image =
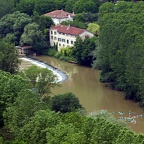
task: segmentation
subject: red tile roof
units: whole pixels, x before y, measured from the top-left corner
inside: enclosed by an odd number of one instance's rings
[[[84,32],[86,30],[78,28],[70,26],[61,25],[57,25],[55,26],[54,26],[50,29],[58,29],[56,30],[60,33],[68,34],[72,35],[77,36]]]
[[[44,14],[44,16],[50,16],[52,18],[59,18],[57,19],[68,18],[69,16],[73,17],[76,15],[72,13],[71,13],[61,10],[57,10]]]

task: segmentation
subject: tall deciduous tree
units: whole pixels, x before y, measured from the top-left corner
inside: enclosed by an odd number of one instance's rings
[[[25,26],[24,31],[25,32],[21,35],[20,42],[21,45],[31,45],[34,51],[38,54],[43,54],[46,50],[48,48],[48,44],[47,43],[46,38],[41,30],[39,30],[39,28],[38,24],[34,22],[34,23],[29,24]]]
[[[3,124],[3,112],[5,111],[6,107],[7,107],[15,102],[15,100],[18,96],[19,92],[23,89],[25,89],[29,87],[27,81],[23,78],[18,75],[11,75],[10,73],[2,71],[0,71],[0,106],[1,104],[0,111],[0,119],[1,123],[0,124],[0,128]]]
[[[35,6],[34,11],[38,12],[40,15],[50,12],[56,9],[57,5],[55,1],[51,0],[37,0],[35,4]]]
[[[1,18],[5,15],[13,12],[14,10],[14,0],[1,0],[0,3],[0,18]]]
[[[35,4],[36,1],[34,0],[20,0],[18,4],[17,2],[16,9],[15,7],[16,10],[22,12],[20,13],[25,13],[29,15],[32,15],[33,13],[34,8]]]
[[[95,37],[91,38],[87,38],[84,40],[83,40],[79,37],[78,36],[74,45],[74,52],[73,52],[77,62],[78,62],[78,64],[87,66],[91,66],[93,60],[92,51],[95,50],[96,46],[97,46],[96,42],[96,38]]]
[[[57,82],[58,79],[56,75],[54,75],[52,71],[51,71],[46,68],[41,68],[37,66],[34,65],[32,66],[20,73],[22,75],[30,82],[31,86],[31,88],[32,88],[36,89],[37,93],[41,95],[43,97],[41,98],[46,98],[46,97],[51,95],[52,91],[52,87],[53,88],[58,85]]]
[[[27,24],[31,22],[31,19],[27,14],[21,13],[17,11],[12,14],[8,14],[1,18],[0,21],[0,38],[4,38],[5,37],[10,40],[12,40],[10,41],[16,44],[14,45],[19,45],[19,43],[20,37],[24,30],[24,28]]]
[[[1,39],[0,42],[0,69],[4,71],[9,72],[12,74],[16,73],[18,71],[19,65],[18,53],[17,49],[14,45],[14,44],[11,43],[5,39]]]
[[[144,13],[140,10],[144,5],[143,3],[119,2],[115,5],[111,3],[106,3],[100,7],[99,19],[100,29],[100,37],[99,35],[100,42],[100,46],[97,52],[97,58],[94,63],[97,67],[101,69],[101,76],[100,80],[104,82],[110,82],[112,87],[116,89],[125,91],[126,97],[128,99],[132,99],[136,101],[143,101],[143,72],[142,74],[144,64],[143,63],[143,57],[144,53],[143,46],[144,48],[143,38],[144,40],[143,33],[143,19]],[[136,18],[139,23],[135,22]]]
[[[47,109],[48,107],[48,105],[40,100],[40,98],[36,92],[30,89],[25,89],[18,93],[18,96],[13,104],[10,104],[9,107],[8,106],[4,115],[5,117],[5,123],[17,136],[17,133],[19,133],[21,128],[26,124],[27,124],[32,116],[34,116],[34,113],[38,111],[38,110]]]

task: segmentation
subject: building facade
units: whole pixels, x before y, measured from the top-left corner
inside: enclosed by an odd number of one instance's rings
[[[68,20],[73,21],[73,19],[75,15],[76,14],[71,13],[61,10],[57,10],[44,14],[44,16],[50,16],[52,19],[55,25],[59,24],[63,21],[70,21]]]
[[[69,47],[73,46],[76,40],[76,37],[79,36],[84,40],[87,37],[92,37],[95,35],[91,33],[86,30],[70,26],[58,25],[51,27],[50,30],[50,46],[53,47],[55,45],[57,45],[58,49],[58,51],[62,50],[60,49],[64,47]]]

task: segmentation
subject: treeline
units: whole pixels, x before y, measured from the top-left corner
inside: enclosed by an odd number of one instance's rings
[[[33,49],[33,51],[37,53],[38,54],[45,54],[49,46],[48,30],[53,23],[52,19],[49,17],[40,16],[38,15],[30,16],[24,13],[21,13],[18,11],[15,12],[11,14],[8,14],[4,16],[0,19],[0,37],[1,39],[5,39],[16,45],[14,46],[21,45],[25,46],[30,45],[31,45]]]
[[[99,12],[100,35],[99,38],[100,44],[98,50],[96,54],[97,58],[93,63],[93,67],[101,69],[100,80],[103,82],[109,82],[111,86],[115,89],[124,91],[126,99],[132,99],[136,101],[141,101],[141,105],[144,106],[144,41],[144,18],[143,20],[144,14],[144,2],[131,3],[133,2],[119,2],[116,4],[110,3],[106,3],[100,7]]]
[[[122,122],[118,121],[110,114],[106,111],[101,111],[88,115],[87,116],[84,109],[80,104],[78,99],[75,95],[71,93],[67,93],[50,97],[52,88],[57,85],[55,82],[56,77],[52,73],[52,72],[46,69],[42,69],[36,66],[32,66],[24,71],[16,74],[11,74],[7,72],[0,71],[0,95],[1,99],[0,104],[1,105],[0,112],[1,125],[4,120],[4,126],[0,130],[0,142],[3,144],[47,144],[69,143],[82,144],[106,144],[123,144],[125,143],[130,144],[134,143],[143,144],[144,142],[144,135],[135,133],[126,128]],[[39,79],[36,77],[39,76]]]
[[[84,0],[76,0],[78,1],[72,0],[10,0],[4,1],[6,0],[1,0],[0,5],[2,6],[0,9],[0,18],[8,13],[10,13],[16,11],[20,11],[21,13],[25,13],[29,15],[33,15],[34,12],[36,12],[41,15],[45,13],[47,13],[57,9],[62,9],[69,12],[73,12],[77,14],[80,13],[84,12],[97,13],[98,11],[99,6],[103,3],[97,0],[88,0],[90,1]]]

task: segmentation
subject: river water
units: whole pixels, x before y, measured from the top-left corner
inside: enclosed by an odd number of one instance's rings
[[[126,100],[124,98],[124,94],[125,93],[114,90],[112,90],[103,84],[99,82],[99,71],[91,68],[84,67],[69,63],[60,61],[54,58],[53,58],[46,56],[36,56],[38,57],[33,57],[39,60],[49,64],[55,67],[56,68],[60,69],[68,75],[67,79],[61,83],[61,87],[56,87],[53,91],[54,94],[62,94],[67,92],[71,92],[76,95],[79,99],[81,104],[85,107],[88,113],[94,112],[100,110],[107,110],[111,113],[115,113],[113,115],[117,118],[129,117],[129,111],[133,112],[135,123],[131,123],[127,122],[128,127],[129,127],[136,132],[143,132],[144,134],[144,113],[143,109],[139,107],[138,103],[132,102],[134,101]],[[28,63],[30,62],[24,62],[26,63],[22,63],[22,67],[24,67],[31,64]],[[143,117],[139,116],[143,114]]]

